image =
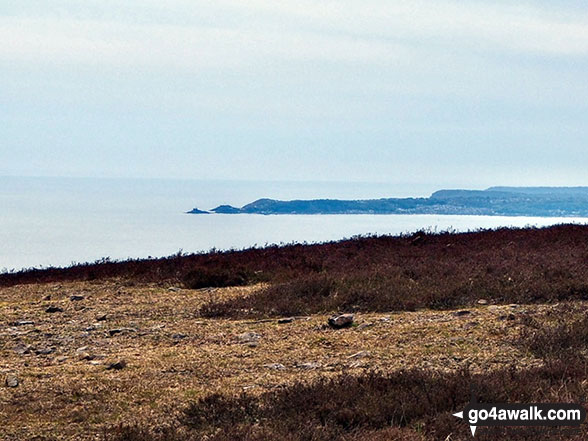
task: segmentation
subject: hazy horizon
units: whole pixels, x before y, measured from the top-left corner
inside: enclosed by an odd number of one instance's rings
[[[454,0],[301,2],[220,0],[216,2],[173,0],[164,4],[152,1],[54,1],[24,0],[4,5],[0,13],[0,65],[4,73],[0,88],[1,117],[5,122],[0,137],[0,175],[35,175],[108,177],[311,181],[383,182],[457,188],[483,188],[495,185],[536,185],[575,186],[585,184],[588,100],[588,5],[579,1],[461,2]]]

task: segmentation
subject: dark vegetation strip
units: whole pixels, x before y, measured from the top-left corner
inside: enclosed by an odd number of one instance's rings
[[[494,403],[518,403],[559,402],[586,403],[588,390],[586,349],[588,345],[582,307],[564,305],[554,311],[564,324],[543,327],[531,319],[513,344],[537,354],[543,359],[543,366],[519,369],[515,366],[476,375],[466,368],[457,371],[443,372],[416,368],[388,374],[372,372],[357,376],[344,375],[333,378],[322,378],[310,383],[299,383],[259,395],[212,394],[186,406],[172,424],[164,427],[122,425],[106,430],[105,441],[231,441],[379,441],[470,440],[471,436],[465,423],[451,415],[462,410],[469,401],[472,386],[479,402]],[[475,436],[480,440],[508,439],[513,441],[532,440],[586,440],[588,435],[585,423],[579,434],[572,435],[556,430],[546,433],[544,428],[480,428]]]
[[[262,316],[303,315],[336,311],[344,312],[410,310],[427,307],[436,309],[451,308],[472,304],[481,298],[498,303],[538,303],[588,298],[588,228],[577,226],[564,226],[537,230],[504,230],[462,234],[416,235],[410,238],[377,238],[341,243],[339,251],[316,260],[316,270],[299,271],[292,279],[275,283],[249,296],[225,302],[211,302],[201,309],[202,316],[239,318]],[[341,250],[352,246],[355,250],[347,255]]]
[[[188,288],[220,287],[270,282],[270,286],[249,297],[225,303],[212,302],[201,310],[202,315],[209,317],[243,317],[297,315],[336,311],[376,311],[413,310],[419,308],[449,308],[471,304],[481,297],[496,302],[532,303],[588,298],[588,226],[565,225],[541,229],[503,229],[456,234],[446,232],[437,234],[421,232],[406,236],[362,237],[328,244],[275,246],[257,249],[189,255],[175,255],[167,258],[86,264],[63,268],[25,271],[0,275],[0,286],[73,280],[117,279],[129,283],[180,284]]]
[[[471,436],[465,423],[451,415],[462,410],[470,399],[470,385],[474,386],[479,401],[495,403],[512,402],[578,402],[586,398],[586,365],[577,361],[573,363],[552,363],[544,367],[522,370],[510,369],[475,375],[466,370],[448,373],[442,373],[415,369],[388,375],[371,373],[360,376],[343,376],[333,379],[321,379],[309,384],[298,384],[257,396],[247,395],[233,396],[214,394],[193,403],[186,408],[174,427],[150,428],[134,426],[120,426],[111,430],[105,438],[109,441],[183,441],[193,440],[224,441],[240,440],[245,441],[328,441],[393,439],[398,440],[466,440]],[[475,438],[482,440],[507,439],[513,440],[536,439],[586,439],[587,431],[575,438],[569,436],[537,437],[538,430],[528,429],[511,433],[506,430],[481,428]]]
[[[191,288],[238,285],[260,281],[284,282],[308,275],[333,272],[353,275],[358,270],[373,269],[375,275],[390,268],[400,275],[417,281],[424,274],[434,270],[444,278],[452,277],[454,273],[466,272],[474,282],[482,275],[494,278],[511,275],[515,284],[526,283],[524,277],[529,275],[524,266],[529,265],[545,272],[548,277],[566,279],[588,260],[588,226],[563,225],[540,229],[499,229],[457,234],[448,232],[436,233],[420,232],[403,236],[362,237],[324,244],[272,246],[236,251],[219,252],[215,251],[203,254],[178,254],[164,258],[120,261],[111,261],[107,258],[97,262],[76,265],[66,268],[31,269],[0,274],[0,287],[18,284],[118,278],[134,282],[182,283]]]

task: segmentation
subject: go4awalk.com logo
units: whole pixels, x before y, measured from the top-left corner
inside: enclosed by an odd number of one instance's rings
[[[586,411],[582,405],[570,403],[544,403],[522,404],[500,404],[478,403],[473,399],[464,410],[453,415],[464,420],[470,427],[473,437],[478,427],[529,427],[533,426],[578,428],[586,418]]]

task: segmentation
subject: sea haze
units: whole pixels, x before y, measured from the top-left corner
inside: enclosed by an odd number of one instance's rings
[[[504,226],[548,225],[565,222],[588,223],[586,218],[552,218],[440,215],[289,215],[285,216],[239,215],[186,215],[186,211],[194,207],[210,209],[222,203],[240,206],[262,197],[286,200],[323,198],[342,199],[370,199],[386,197],[428,196],[438,188],[426,185],[418,186],[375,183],[209,181],[0,177],[0,270],[45,266],[62,266],[77,262],[93,261],[105,257],[116,259],[169,255],[179,251],[190,252],[258,246],[274,243],[317,242],[340,239],[360,234],[397,234],[427,228],[442,230],[452,228],[459,231]]]

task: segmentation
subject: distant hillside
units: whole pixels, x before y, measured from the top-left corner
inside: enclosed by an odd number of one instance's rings
[[[342,200],[326,199],[285,201],[270,199],[259,199],[240,208],[227,205],[222,205],[211,210],[211,212],[226,214],[386,214],[441,214],[464,215],[496,215],[509,216],[570,217],[588,217],[588,187],[492,187],[485,190],[446,189],[435,192],[428,198],[390,198],[363,200]],[[194,209],[189,214],[200,214],[202,210]]]

